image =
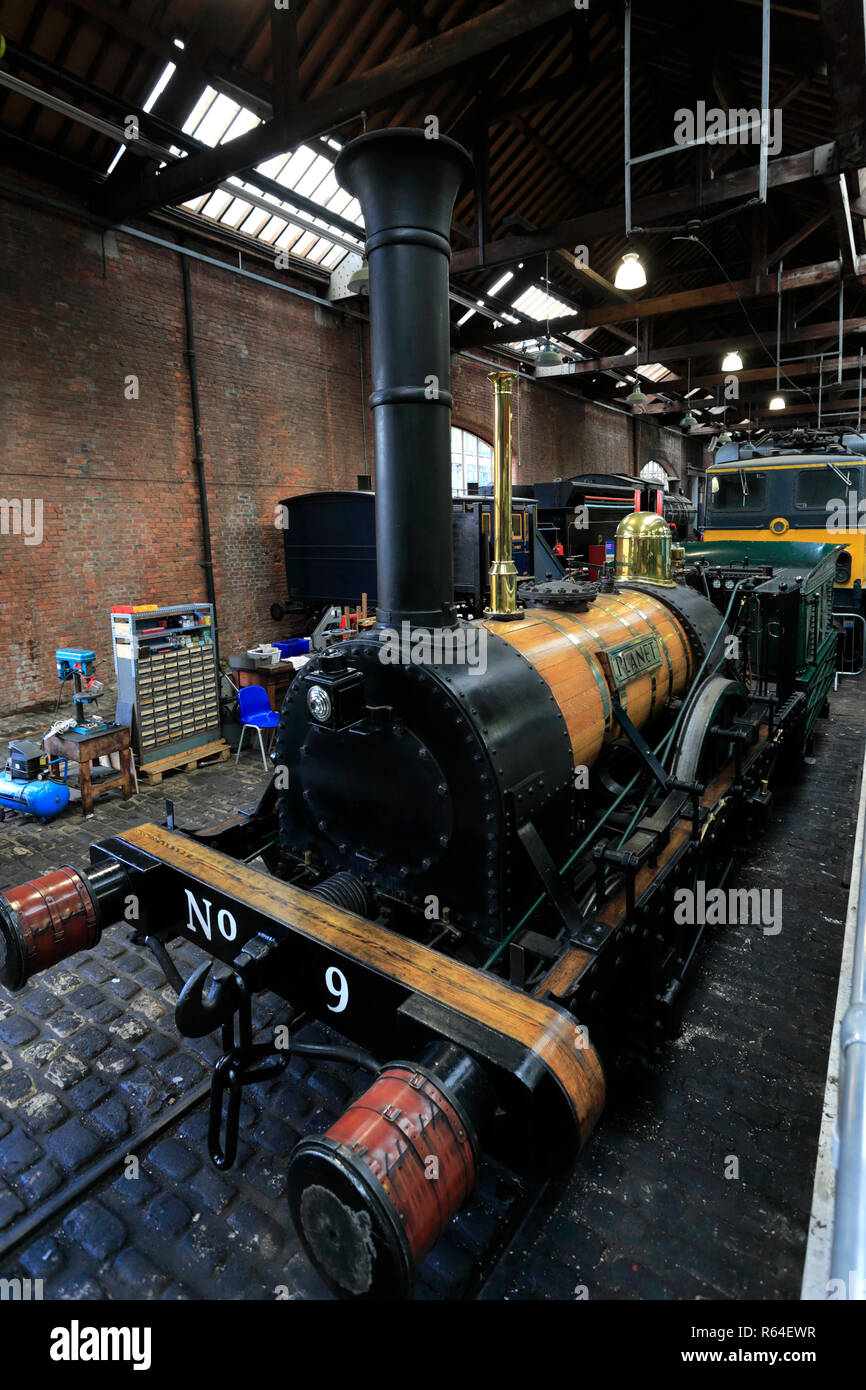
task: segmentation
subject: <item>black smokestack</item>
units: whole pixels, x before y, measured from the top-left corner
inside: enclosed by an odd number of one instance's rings
[[[372,133],[347,144],[336,161],[335,172],[341,185],[359,199],[365,222],[369,270],[372,394],[369,401],[374,413],[378,608],[379,623],[397,629],[403,620],[427,628],[453,623],[453,576],[450,450],[450,338],[448,287],[451,215],[459,185],[472,177],[472,162],[463,147],[448,138],[427,139],[424,130],[392,128]]]

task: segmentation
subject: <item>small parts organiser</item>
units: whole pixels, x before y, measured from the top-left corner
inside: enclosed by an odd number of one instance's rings
[[[134,737],[139,764],[190,750],[220,737],[220,725],[212,606],[203,602],[164,607],[152,605],[121,605],[112,609],[111,620],[119,699],[135,706]]]

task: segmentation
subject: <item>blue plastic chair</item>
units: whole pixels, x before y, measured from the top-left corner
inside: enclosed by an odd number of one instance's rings
[[[266,690],[258,684],[239,688],[238,695],[242,728],[236,756],[237,765],[247,726],[257,730],[264,767],[268,772],[268,765],[262,735],[262,728],[272,729],[276,727],[279,721],[279,716],[271,707]]]

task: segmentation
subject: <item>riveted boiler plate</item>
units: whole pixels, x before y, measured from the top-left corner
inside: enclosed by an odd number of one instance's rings
[[[300,766],[303,793],[313,819],[343,855],[348,851],[381,870],[398,874],[404,869],[412,874],[425,871],[445,853],[453,830],[453,806],[444,774],[427,747],[413,733],[398,725],[361,732],[356,728],[339,731],[311,728],[305,741]]]

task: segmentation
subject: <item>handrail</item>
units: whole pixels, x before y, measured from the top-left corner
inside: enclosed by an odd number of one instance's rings
[[[841,1280],[847,1299],[866,1301],[866,841],[864,837],[860,861],[850,1001],[841,1021],[840,1036],[835,1204],[831,1266],[831,1278],[837,1288]]]
[[[832,617],[843,621],[848,626],[840,631],[841,640],[838,646],[836,676],[858,676],[863,672],[866,661],[866,617],[851,610],[833,610]],[[856,664],[857,658],[856,634],[855,623],[861,624],[859,664]],[[846,638],[849,632],[851,636],[851,650],[848,654]]]

